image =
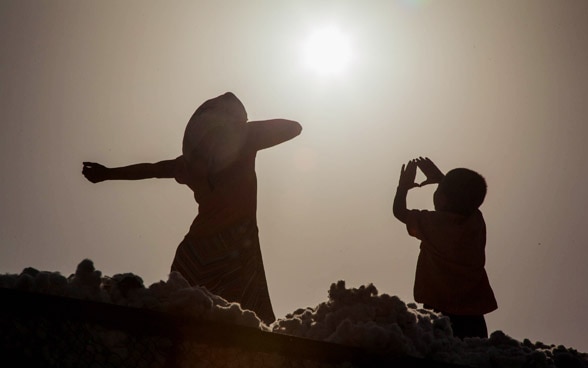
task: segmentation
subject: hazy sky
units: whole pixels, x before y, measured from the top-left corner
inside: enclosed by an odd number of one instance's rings
[[[91,160],[114,166],[172,158],[180,154],[183,130],[194,109],[206,99],[231,90],[244,102],[251,120],[282,117],[299,121],[305,129],[297,139],[258,154],[258,218],[262,250],[276,317],[326,300],[329,284],[343,278],[349,287],[373,282],[381,293],[395,294],[410,303],[419,244],[392,215],[392,203],[401,164],[416,156],[430,156],[442,170],[467,166],[485,175],[490,189],[482,209],[488,226],[487,269],[500,309],[486,316],[490,332],[499,329],[516,338],[564,345],[588,352],[588,288],[588,164],[584,145],[588,135],[588,2],[583,0],[459,1],[126,1],[0,0],[0,172],[0,273],[18,273],[26,266],[69,274],[83,258],[89,258],[106,274],[136,272],[148,284],[167,278],[174,252],[198,211],[189,189],[169,180],[91,184],[81,176],[82,161]],[[303,62],[302,50],[309,35],[325,26],[337,27],[348,39],[352,59],[345,69],[334,75],[318,75]],[[433,186],[409,193],[409,208],[431,208]]]

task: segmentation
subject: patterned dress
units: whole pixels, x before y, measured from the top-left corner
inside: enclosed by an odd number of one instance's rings
[[[259,318],[268,324],[275,320],[267,285],[259,243],[257,227],[254,221],[245,220],[211,237],[192,240],[188,235],[179,245],[171,269],[179,272],[193,285],[203,286],[215,294],[220,296],[229,301],[239,302],[243,308],[255,311]]]
[[[217,131],[216,135],[207,135],[200,152],[193,153],[188,161],[185,154],[176,159],[176,179],[179,183],[188,185],[192,190],[199,207],[197,216],[193,222],[188,233],[178,247],[171,269],[180,272],[193,285],[204,286],[210,291],[232,302],[239,302],[243,308],[253,310],[265,323],[272,323],[275,319],[269,295],[260,247],[256,217],[257,193],[257,181],[255,169],[256,148],[248,146],[244,126],[233,129]],[[238,131],[242,133],[229,134]]]

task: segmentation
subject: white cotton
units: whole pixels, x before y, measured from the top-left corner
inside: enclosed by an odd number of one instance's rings
[[[299,308],[268,326],[262,323],[253,311],[245,310],[237,303],[230,302],[202,287],[193,287],[177,272],[170,273],[168,279],[145,287],[142,278],[131,273],[120,273],[113,276],[104,276],[94,266],[93,261],[85,259],[79,264],[74,274],[67,278],[56,272],[39,271],[33,268],[26,268],[19,275],[7,274],[0,275],[0,287],[39,293],[104,302],[131,307],[147,309],[184,317],[188,320],[204,320],[251,327],[273,332],[362,348],[368,353],[396,356],[407,355],[467,366],[480,367],[575,367],[588,368],[588,355],[561,346],[533,343],[529,340],[517,341],[501,331],[494,331],[488,339],[472,338],[460,339],[453,337],[449,319],[433,311],[420,308],[414,303],[405,304],[399,297],[379,293],[373,284],[348,289],[343,280],[330,285],[327,300],[314,307]],[[255,358],[249,357],[247,362],[239,361],[241,353],[227,354],[232,349],[226,349],[221,353],[195,346],[192,351],[198,356],[217,361],[224,359],[230,360],[230,366],[256,366]],[[101,336],[108,341],[106,345],[126,354],[126,342],[129,337],[125,332],[98,329],[91,332]],[[283,361],[288,358],[264,354],[263,361]],[[164,339],[157,342],[158,346],[168,346],[172,342]]]
[[[377,289],[372,284],[354,289],[347,289],[343,280],[331,285],[329,292],[329,300],[320,304],[315,308],[300,309],[283,319],[276,321],[272,326],[274,331],[287,334],[361,347],[371,351],[400,355],[405,354],[422,357],[430,354],[430,344],[418,343],[424,338],[430,342],[441,337],[453,339],[447,319],[432,312],[420,311],[409,307],[397,297],[385,294],[379,295]]]

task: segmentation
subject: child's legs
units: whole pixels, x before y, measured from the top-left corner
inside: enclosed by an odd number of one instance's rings
[[[455,337],[463,338],[468,337],[474,337],[487,338],[488,336],[487,328],[485,320],[483,315],[468,316],[458,315],[454,315],[446,314],[449,318],[452,326],[453,332]]]

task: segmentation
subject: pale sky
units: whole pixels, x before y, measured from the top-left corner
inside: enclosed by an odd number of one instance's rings
[[[329,284],[343,278],[350,288],[373,282],[381,293],[393,294],[410,303],[419,244],[392,215],[392,203],[401,164],[417,156],[430,156],[444,172],[457,166],[475,169],[486,177],[490,190],[482,209],[488,226],[487,271],[500,308],[486,317],[490,331],[501,330],[515,338],[565,345],[588,353],[588,288],[588,195],[588,165],[584,143],[588,136],[588,2],[582,0],[416,1],[131,1],[121,0],[58,1],[1,0],[0,5],[0,171],[0,273],[18,273],[27,266],[69,275],[83,258],[90,258],[106,276],[129,271],[141,276],[147,285],[166,278],[176,249],[198,211],[189,189],[170,180],[90,184],[81,176],[82,161],[95,161],[112,166],[174,158],[181,153],[182,133],[192,112],[205,100],[231,90],[244,102],[251,120],[285,118],[300,121],[305,131],[296,139],[258,154],[258,222],[266,273],[276,317],[326,300]],[[337,30],[348,47],[349,60],[337,73],[321,74],[307,66],[303,53],[313,32],[328,27]],[[412,208],[431,208],[433,187],[411,191],[407,204]]]

